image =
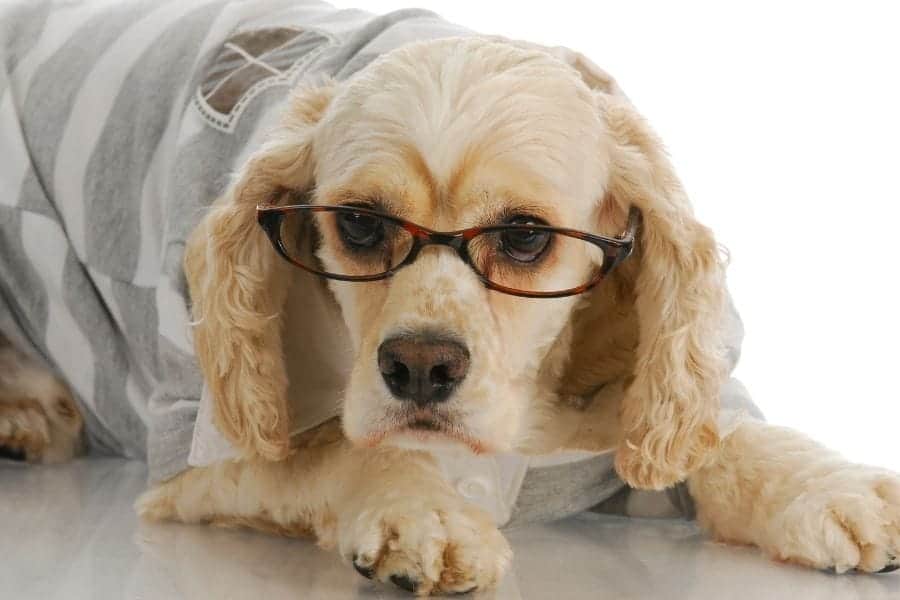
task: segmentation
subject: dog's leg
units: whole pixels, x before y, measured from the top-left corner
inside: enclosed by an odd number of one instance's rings
[[[0,456],[22,459],[32,462],[52,463],[70,460],[81,447],[82,417],[67,387],[51,372],[31,360],[17,350],[0,333]]]
[[[285,461],[271,462],[261,460],[222,463],[208,468],[193,468],[145,493],[137,502],[137,511],[146,518],[247,526],[284,535],[314,534],[324,548],[337,547],[342,557],[364,576],[388,582],[417,593],[458,592],[490,586],[498,580],[510,562],[511,549],[488,515],[465,502],[444,480],[429,454],[388,448],[366,450],[354,448],[342,437],[338,424],[334,423],[321,426],[314,437]]]
[[[900,477],[890,471],[851,463],[795,431],[749,420],[722,442],[722,448],[715,461],[689,478],[689,488],[697,507],[699,522],[719,540],[758,546],[776,559],[839,572],[854,569],[869,572],[894,570],[900,566]]]

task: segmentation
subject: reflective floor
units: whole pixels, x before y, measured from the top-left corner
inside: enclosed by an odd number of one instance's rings
[[[245,531],[230,531],[201,526],[139,523],[130,506],[145,483],[144,465],[112,459],[94,459],[57,467],[27,467],[0,461],[0,599],[141,599],[223,599],[246,600],[386,598],[409,598],[390,587],[370,583],[331,554],[320,550],[307,540],[285,540]],[[476,598],[521,599],[781,599],[900,599],[900,574],[835,576],[768,562],[753,549],[728,547],[708,542],[687,522],[626,519],[588,514],[555,524],[532,526],[507,532],[516,553],[514,569],[498,590],[472,595]]]

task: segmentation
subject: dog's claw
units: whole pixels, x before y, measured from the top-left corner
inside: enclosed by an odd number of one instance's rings
[[[415,593],[418,587],[418,582],[411,579],[405,575],[395,575],[390,575],[390,581],[395,585],[411,593]]]
[[[353,567],[359,574],[368,579],[372,579],[374,576],[374,566],[369,566],[361,565],[358,561],[358,556],[354,554],[352,561]]]
[[[461,595],[468,594],[477,590],[477,586],[473,586],[469,588],[455,592],[454,591],[452,595]]]
[[[433,509],[419,499],[409,502],[392,502],[378,509],[363,510],[356,508],[348,512],[344,527],[339,528],[339,545],[345,564],[352,562],[355,569],[362,575],[417,595],[447,594],[491,587],[500,577],[511,559],[511,550],[489,515],[474,507],[452,501],[437,503]]]
[[[875,573],[888,573],[896,571],[900,568],[900,564],[889,564]],[[832,574],[837,574],[837,570],[833,567],[829,567],[821,570],[823,573]],[[853,572],[862,572],[858,569],[852,569]],[[895,560],[894,558],[890,558],[891,561]]]
[[[10,460],[19,461],[26,461],[26,455],[23,449],[4,446],[0,446],[0,458],[5,458]]]

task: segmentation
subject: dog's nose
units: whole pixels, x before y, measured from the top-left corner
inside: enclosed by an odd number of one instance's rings
[[[385,340],[380,346],[378,352],[378,364],[383,378],[391,392],[398,399],[409,400],[420,406],[438,403],[446,400],[455,388],[466,376],[470,361],[468,349],[463,345],[450,339],[424,335],[402,335]]]

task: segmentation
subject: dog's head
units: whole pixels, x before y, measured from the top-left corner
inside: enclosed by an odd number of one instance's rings
[[[297,91],[281,125],[250,161],[194,234],[185,261],[198,324],[195,333],[198,356],[215,400],[217,426],[247,453],[278,459],[289,453],[287,379],[281,354],[287,280],[308,276],[280,259],[256,223],[256,205],[302,203],[359,206],[390,214],[433,231],[447,232],[506,223],[540,223],[608,235],[621,232],[632,205],[644,215],[636,253],[626,274],[633,306],[638,326],[620,413],[622,432],[616,467],[634,485],[658,487],[679,480],[716,443],[715,408],[721,374],[717,319],[721,304],[721,271],[712,235],[697,223],[657,140],[609,78],[578,57],[569,63],[543,50],[476,38],[417,43],[385,55],[347,82]],[[486,288],[480,275],[449,245],[423,246],[415,261],[382,280],[365,283],[328,281],[350,334],[355,360],[344,401],[343,422],[346,435],[356,443],[416,445],[458,442],[477,452],[516,450],[546,406],[535,400],[560,387],[559,379],[575,362],[591,372],[602,356],[570,356],[574,337],[605,336],[605,331],[573,332],[573,317],[588,295],[549,299],[521,298]],[[506,256],[500,242],[486,261],[517,287],[564,290],[591,280],[604,257],[591,244],[552,244],[536,262],[529,256]],[[353,274],[361,269],[359,246],[371,235],[390,245],[377,219],[319,219],[312,254],[323,272]]]

